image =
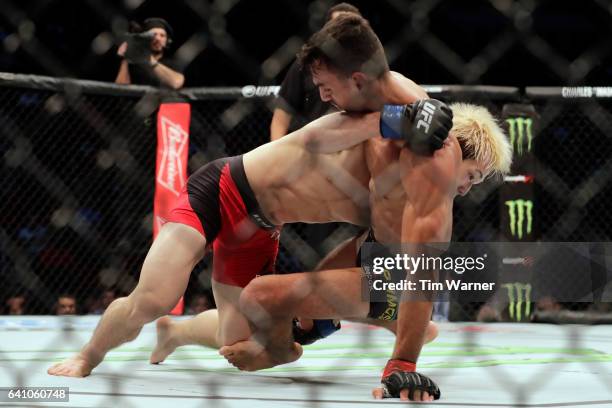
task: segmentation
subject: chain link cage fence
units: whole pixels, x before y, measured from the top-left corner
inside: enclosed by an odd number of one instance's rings
[[[3,75],[1,84],[2,158],[2,196],[0,212],[2,219],[2,299],[25,294],[28,314],[52,314],[59,294],[75,294],[81,313],[90,313],[103,291],[111,289],[128,294],[137,282],[140,268],[151,242],[155,160],[155,116],[159,103],[170,96],[150,88],[17,75]],[[562,98],[568,92],[605,92],[606,88],[531,88],[448,86],[427,86],[430,95],[448,102],[467,101],[484,105],[502,118],[506,114],[505,125],[517,149],[533,152],[528,177],[535,175],[532,183],[517,183],[531,186],[530,200],[535,201],[519,222],[505,202],[500,186],[516,184],[493,179],[456,202],[453,241],[504,241],[504,229],[513,229],[516,240],[539,239],[546,241],[608,241],[612,223],[612,214],[609,210],[612,155],[607,129],[612,129],[612,100],[605,97]],[[276,87],[247,86],[242,88],[186,88],[178,95],[192,105],[188,168],[190,173],[215,158],[242,154],[266,142]],[[280,272],[311,271],[324,255],[342,242],[358,233],[358,228],[345,224],[308,225],[295,223],[284,227],[277,267]],[[205,259],[193,272],[186,298],[210,290],[210,259]],[[480,305],[453,300],[450,315],[452,320],[474,320]],[[507,107],[528,106],[537,116],[537,122],[530,122],[507,114]],[[578,309],[593,306],[586,303],[565,306]],[[524,237],[516,237],[516,229],[524,230]]]
[[[21,296],[26,314],[54,314],[59,294],[76,295],[79,314],[102,312],[104,293],[111,289],[114,296],[129,293],[135,285],[152,238],[156,140],[156,114],[162,100],[179,99],[191,105],[188,173],[216,158],[244,153],[269,140],[269,126],[278,85],[304,40],[323,25],[326,11],[336,2],[326,0],[261,2],[237,0],[156,2],[152,0],[77,1],[53,0],[26,2],[7,0],[0,5],[0,70],[19,74],[0,74],[0,307],[2,313],[10,313],[8,300]],[[517,241],[567,241],[605,243],[612,233],[612,186],[612,92],[606,87],[612,80],[612,8],[607,0],[572,2],[517,0],[488,0],[465,2],[445,0],[355,2],[382,40],[391,67],[420,83],[463,84],[425,87],[431,96],[448,102],[467,101],[484,105],[500,118],[520,159],[512,180],[491,180],[455,201],[453,240],[466,242]],[[116,49],[131,21],[153,16],[166,17],[176,28],[171,53],[186,76],[186,88],[173,95],[146,86],[122,86],[87,80],[112,81],[117,73]],[[276,270],[284,272],[311,270],[326,253],[359,231],[355,226],[334,223],[327,225],[285,225]],[[588,269],[594,288],[592,302],[564,303],[563,308],[571,312],[609,311],[612,288],[600,289],[611,278],[596,267]],[[526,285],[516,281],[500,314],[507,321],[527,321],[537,308]],[[514,371],[487,370],[486,374],[516,393],[515,402],[519,407],[530,401],[530,393],[553,376],[545,368],[527,384],[513,381]],[[453,321],[483,320],[480,313],[487,305],[453,297],[444,315]],[[207,257],[192,272],[185,300],[210,292],[210,262]],[[35,358],[53,358],[58,343],[80,347],[72,329],[64,329]],[[216,396],[220,380],[194,371],[192,386]],[[15,361],[4,359],[15,384],[22,385],[35,363],[31,362],[21,369]],[[116,406],[124,377],[108,377],[112,392],[99,406]],[[569,326],[568,349],[578,349],[583,333]],[[305,382],[315,402],[321,393],[317,382]],[[468,352],[476,347],[476,333],[465,331]],[[329,366],[351,366],[355,361],[333,360]],[[568,362],[559,357],[554,375]],[[559,277],[559,286],[574,284]]]

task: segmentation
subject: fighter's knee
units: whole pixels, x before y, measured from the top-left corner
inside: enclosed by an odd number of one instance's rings
[[[143,324],[150,322],[160,317],[168,314],[172,309],[176,303],[164,300],[159,296],[153,293],[139,293],[133,292],[126,300],[130,305],[130,318],[137,322],[141,322]]]
[[[268,287],[265,283],[261,284],[261,279],[255,279],[248,284],[241,292],[239,300],[240,310],[245,311],[252,310],[258,308],[262,308],[268,311],[273,310],[278,302],[276,291],[272,288]]]

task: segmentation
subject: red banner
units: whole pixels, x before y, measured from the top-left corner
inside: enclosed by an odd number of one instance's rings
[[[157,121],[157,145],[156,168],[156,178],[154,204],[154,225],[153,231],[155,239],[160,229],[167,220],[169,212],[172,208],[187,180],[187,167],[189,143],[190,103],[162,103],[159,109]],[[184,304],[183,297],[170,314],[179,315],[183,314]]]

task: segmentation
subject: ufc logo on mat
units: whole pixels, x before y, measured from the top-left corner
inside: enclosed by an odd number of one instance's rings
[[[429,127],[433,118],[434,113],[436,109],[434,105],[426,101],[421,112],[420,112],[423,118],[418,121],[416,129],[418,129],[422,126],[425,130],[425,134],[429,132]]]

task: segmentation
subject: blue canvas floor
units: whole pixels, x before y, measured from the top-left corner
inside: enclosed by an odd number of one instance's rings
[[[178,349],[165,363],[157,366],[148,364],[148,357],[155,341],[154,325],[147,325],[135,341],[111,352],[91,376],[84,379],[71,379],[48,376],[45,371],[49,365],[76,352],[89,337],[98,319],[88,316],[65,320],[55,317],[0,317],[0,387],[21,386],[65,386],[70,388],[70,401],[66,403],[24,403],[23,406],[118,407],[312,407],[346,407],[397,404],[398,400],[373,401],[370,396],[371,390],[377,383],[393,344],[393,336],[384,330],[349,323],[343,324],[343,329],[329,338],[306,348],[304,355],[298,362],[256,373],[242,373],[230,366],[214,350],[193,346]],[[525,324],[448,324],[441,324],[439,338],[424,348],[418,369],[436,380],[442,391],[442,399],[422,406],[479,407],[612,407],[612,326],[560,326]],[[0,403],[0,406],[20,406],[13,403]]]

